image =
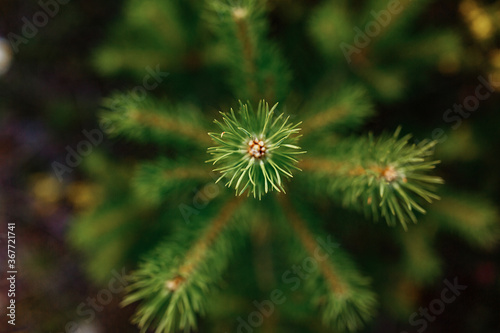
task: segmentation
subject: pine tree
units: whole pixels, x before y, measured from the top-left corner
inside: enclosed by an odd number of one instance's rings
[[[291,291],[290,281],[283,275],[298,265],[307,269],[305,277],[294,271],[301,291],[300,296],[290,293],[279,309],[283,322],[302,322],[317,315],[326,329],[357,331],[372,319],[377,310],[380,289],[386,296],[380,302],[385,307],[394,285],[373,268],[374,255],[362,265],[348,252],[353,235],[387,234],[367,246],[374,251],[385,241],[397,243],[403,253],[398,265],[385,262],[386,272],[402,285],[411,278],[423,285],[439,274],[440,262],[432,247],[437,230],[454,230],[476,246],[491,246],[498,238],[498,229],[493,222],[496,212],[483,200],[473,201],[448,188],[418,228],[407,229],[422,219],[430,203],[440,198],[436,193],[443,180],[432,173],[438,161],[431,157],[437,141],[425,140],[416,143],[399,128],[382,134],[362,133],[362,127],[375,112],[373,101],[392,101],[404,97],[426,69],[441,65],[449,54],[460,58],[461,47],[454,33],[429,34],[411,47],[421,50],[437,40],[445,41],[431,53],[419,54],[419,66],[407,66],[415,58],[401,46],[426,2],[412,3],[360,54],[354,53],[355,73],[346,66],[345,52],[337,46],[354,38],[356,24],[348,1],[326,1],[307,13],[306,29],[295,38],[318,48],[310,57],[322,65],[309,64],[309,73],[296,75],[301,69],[294,57],[284,57],[286,47],[270,37],[267,3],[255,0],[212,0],[202,4],[195,1],[148,1],[128,0],[123,20],[110,32],[110,42],[95,55],[95,65],[107,74],[125,70],[140,79],[145,64],[157,64],[168,69],[179,88],[168,87],[171,96],[189,90],[185,98],[174,97],[166,101],[149,96],[142,100],[118,93],[106,101],[102,121],[110,135],[147,147],[149,160],[131,168],[96,156],[86,167],[92,173],[104,169],[97,177],[106,190],[101,205],[75,223],[71,232],[72,242],[89,254],[98,252],[103,254],[89,262],[89,271],[98,280],[105,279],[106,270],[141,259],[122,305],[137,304],[134,321],[143,331],[168,332],[196,330],[201,315],[236,324],[236,317],[253,312],[252,299],[269,299],[272,289]],[[369,1],[358,17],[360,23],[369,15],[369,8],[385,8],[385,1]],[[381,229],[379,224],[356,224],[365,219],[403,228]],[[485,214],[476,222],[467,217],[477,209]],[[401,54],[388,66],[395,52],[388,44],[393,43]],[[466,214],[457,213],[450,202],[458,202]],[[120,36],[136,36],[134,45]],[[214,104],[222,106],[220,114],[211,111]],[[214,324],[216,332],[229,328],[221,324]],[[367,61],[369,52],[378,66]],[[333,238],[325,229],[337,231]],[[326,242],[334,246],[318,249]],[[306,266],[312,257],[313,269]]]

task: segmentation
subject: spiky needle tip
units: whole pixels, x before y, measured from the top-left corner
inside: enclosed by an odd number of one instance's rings
[[[283,179],[294,177],[291,170],[301,170],[296,167],[298,161],[294,155],[305,153],[296,144],[299,137],[300,123],[294,124],[282,113],[276,116],[277,103],[270,110],[268,104],[262,99],[255,113],[250,103],[244,104],[240,102],[240,108],[236,114],[233,109],[226,113],[221,112],[223,122],[215,121],[221,129],[221,133],[208,133],[217,145],[207,150],[214,157],[208,161],[220,166],[214,170],[220,172],[221,176],[217,181],[227,179],[226,187],[234,187],[237,196],[246,192],[260,199],[262,195],[271,191],[285,192]]]

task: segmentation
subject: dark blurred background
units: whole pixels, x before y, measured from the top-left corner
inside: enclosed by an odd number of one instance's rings
[[[0,284],[0,332],[65,332],[67,323],[75,319],[77,306],[98,294],[101,286],[88,279],[83,267],[81,254],[67,241],[66,232],[74,216],[93,205],[99,186],[76,167],[61,183],[54,174],[52,162],[65,160],[67,146],[74,147],[84,138],[82,130],[97,128],[99,111],[103,98],[118,90],[126,90],[137,85],[137,77],[124,71],[112,76],[97,69],[92,60],[95,50],[106,43],[110,27],[122,15],[124,1],[88,1],[71,1],[60,7],[59,13],[25,43],[19,43],[19,53],[0,48],[0,99],[0,192],[1,226],[0,233],[2,278]],[[392,129],[401,124],[419,139],[429,137],[435,128],[442,128],[450,137],[438,150],[438,157],[449,160],[439,168],[440,176],[464,193],[480,193],[496,206],[499,201],[500,139],[498,134],[500,99],[498,92],[480,104],[479,108],[454,131],[443,119],[444,111],[475,92],[479,74],[497,84],[496,89],[500,89],[500,36],[498,24],[500,20],[500,3],[493,1],[461,1],[443,0],[429,5],[417,24],[445,26],[458,33],[466,51],[466,61],[458,63],[451,60],[430,75],[404,98],[387,103],[381,98],[377,100],[377,114],[364,128],[378,133],[384,129]],[[426,332],[498,332],[500,305],[500,251],[497,246],[487,250],[471,247],[455,235],[439,235],[437,248],[443,262],[443,277],[459,276],[468,289],[430,325]],[[3,274],[7,258],[4,249],[6,224],[16,222],[18,275],[17,286],[17,319],[15,328],[5,323],[7,284]],[[133,309],[119,307],[120,295],[116,295],[91,323],[78,332],[134,332],[138,330],[128,322]],[[5,46],[10,32],[20,34],[24,17],[30,17],[41,8],[36,1],[1,0],[0,5],[0,36]],[[298,1],[274,0],[271,15],[273,36],[281,36],[282,21],[290,20],[303,8],[314,7],[320,1]],[[493,24],[487,43],[480,36],[484,23],[471,21],[459,6],[466,2],[489,8],[488,14]],[[131,150],[126,142],[105,139],[98,151],[124,162]],[[381,312],[370,330],[374,332],[400,332],[404,326],[397,326],[389,314]],[[419,305],[426,306],[442,291],[442,280],[438,279],[417,295]],[[207,98],[207,105],[217,106],[217,99]],[[190,64],[196,67],[196,54]],[[174,80],[166,85],[176,85]]]

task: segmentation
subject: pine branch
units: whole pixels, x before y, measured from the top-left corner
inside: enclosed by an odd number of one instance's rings
[[[257,98],[258,94],[256,83],[253,78],[256,72],[255,60],[256,46],[251,39],[249,28],[249,23],[246,19],[248,14],[247,9],[243,8],[234,8],[232,12],[232,18],[236,27],[236,36],[241,45],[241,53],[242,51],[244,61],[242,69],[245,80],[246,87],[248,91],[246,96],[250,96],[253,98]]]
[[[305,288],[315,307],[320,309],[322,317],[323,324],[339,331],[349,330],[354,331],[360,329],[364,323],[372,318],[376,304],[375,294],[369,288],[370,280],[361,275],[351,260],[343,251],[338,248],[329,253],[328,258],[318,258],[318,250],[319,246],[306,223],[296,211],[294,207],[285,196],[279,194],[278,198],[293,233],[292,237],[299,241],[298,247],[290,241],[289,249],[293,249],[289,254],[293,253],[293,260],[302,260],[309,257],[314,259],[319,268],[310,273],[306,279]],[[323,249],[327,255],[327,250]]]
[[[387,49],[385,43],[394,41],[394,38],[401,38],[407,34],[410,27],[418,17],[422,10],[423,11],[430,1],[428,0],[424,0],[416,2],[411,0],[399,0],[399,11],[395,13],[388,11],[391,20],[385,25],[380,24],[380,32],[373,36],[369,45],[361,50],[361,54],[356,56],[363,65],[371,67],[374,64],[366,59],[367,56],[374,53],[382,47],[382,49]],[[374,9],[383,10],[387,10],[388,4],[385,0],[373,0],[365,4],[364,12],[358,17],[362,17],[361,22],[368,22],[374,20],[372,13]],[[354,36],[353,34],[350,40],[354,40]]]
[[[139,80],[145,76],[144,68],[153,64],[160,64],[162,68],[168,68],[170,72],[182,69],[191,47],[197,44],[195,38],[199,28],[198,15],[186,15],[186,7],[190,6],[187,1],[178,0],[164,1],[152,1],[130,0],[125,2],[124,15],[111,25],[109,33],[103,46],[98,49],[93,56],[93,64],[102,74],[115,74],[119,72],[133,73]]]
[[[453,71],[460,64],[458,60],[463,53],[459,36],[452,32],[437,33],[434,29],[425,34],[415,35],[414,27],[419,15],[429,5],[430,0],[416,1],[407,0],[398,2],[389,2],[382,0],[372,0],[364,3],[361,9],[356,8],[347,1],[325,1],[313,10],[309,26],[311,36],[327,62],[331,64],[336,77],[348,78],[353,73],[364,81],[368,89],[377,99],[391,102],[412,91],[408,77],[412,77],[415,84],[424,75],[423,68],[430,69],[438,67],[442,71]],[[344,72],[346,61],[349,65],[349,70]]]
[[[273,270],[274,266],[273,262],[273,258],[270,254],[272,250],[271,242],[272,243],[271,220],[268,215],[261,211],[258,210],[253,213],[251,236],[253,264],[255,268],[256,282],[260,290],[263,291],[272,290],[276,284],[275,272]]]
[[[184,264],[179,269],[179,274],[183,277],[189,277],[191,274],[204,259],[207,256],[208,248],[213,245],[216,240],[219,236],[221,232],[231,220],[236,210],[241,204],[243,200],[242,198],[233,198],[221,209],[220,213],[217,217],[207,229],[202,236],[194,245],[184,257]]]
[[[152,142],[160,144],[180,142],[189,142],[193,144],[204,146],[210,144],[210,139],[206,134],[205,125],[202,121],[203,118],[198,110],[188,105],[180,105],[175,107],[167,105],[162,106],[157,103],[150,101],[139,102],[127,95],[114,95],[116,96],[106,101],[105,105],[110,111],[103,113],[102,118],[103,125],[107,128],[110,135],[123,135],[135,140],[142,141]]]
[[[262,98],[281,102],[289,91],[288,86],[290,75],[284,60],[273,44],[266,39],[267,31],[267,22],[264,16],[264,6],[262,0],[231,0],[227,1],[213,0],[209,2],[211,12],[210,19],[215,31],[227,49],[227,62],[230,67],[232,76],[231,83],[235,97],[256,102]]]
[[[310,32],[322,52],[329,58],[333,56],[336,60],[345,61],[341,48],[349,45],[354,47],[355,36],[359,33],[351,27],[357,27],[362,30],[366,28],[367,22],[375,21],[372,13],[386,10],[388,18],[382,17],[387,21],[386,25],[376,21],[379,29],[375,35],[369,37],[369,42],[366,46],[358,48],[352,53],[353,69],[358,70],[373,67],[374,62],[370,60],[379,55],[379,49],[386,51],[394,46],[394,40],[405,41],[410,26],[425,7],[430,1],[426,0],[417,2],[409,0],[400,0],[397,12],[388,12],[388,2],[383,0],[375,0],[365,2],[362,9],[357,11],[351,7],[348,1],[325,1],[313,11],[309,25]],[[389,46],[385,43],[393,44]]]
[[[314,137],[322,136],[327,130],[332,128],[337,131],[345,131],[349,129],[355,129],[364,123],[367,117],[373,115],[373,106],[367,97],[364,89],[359,87],[347,87],[334,94],[329,91],[320,96],[311,99],[311,101],[302,108],[308,112],[304,115],[304,124],[302,127],[303,138],[308,140],[309,136]]]
[[[398,139],[399,130],[390,138],[385,135],[375,140],[371,135],[367,138],[345,140],[331,151],[327,158],[309,157],[299,164],[302,169],[309,185],[326,186],[325,190],[333,197],[341,200],[344,206],[362,209],[366,215],[372,216],[377,220],[379,215],[385,218],[389,225],[395,225],[396,221],[400,222],[406,230],[406,223],[410,221],[417,222],[414,210],[425,213],[425,211],[418,202],[417,197],[422,198],[429,202],[440,198],[434,193],[436,184],[444,183],[441,178],[427,175],[428,171],[434,168],[438,161],[429,161],[425,159],[432,154],[432,149],[436,142],[423,141],[417,145],[409,145],[410,135]]]
[[[133,283],[129,286],[128,295],[123,302],[123,306],[139,301],[141,302],[133,320],[141,328],[141,332],[145,332],[150,327],[155,327],[156,333],[196,329],[196,313],[203,314],[208,304],[208,296],[215,288],[234,250],[241,242],[241,235],[246,223],[231,223],[240,207],[242,202],[242,198],[233,198],[220,208],[219,212],[207,225],[203,223],[200,230],[187,230],[176,234],[177,238],[163,244],[156,249],[132,276]]]
[[[500,241],[500,227],[499,223],[500,217],[498,210],[493,203],[482,197],[457,191],[449,192],[443,194],[443,199],[434,205],[428,217],[433,223],[437,223],[442,231],[454,233],[459,235],[473,246],[482,248],[491,249]]]
[[[312,39],[316,45],[326,58],[330,60],[334,58],[343,62],[345,61],[344,57],[338,46],[352,40],[352,28],[355,24],[351,14],[351,11],[348,6],[349,1],[338,0],[336,1],[324,1],[312,10],[308,24],[308,29]]]
[[[442,273],[442,263],[433,245],[436,240],[436,225],[432,224],[427,224],[421,223],[417,228],[413,228],[410,232],[406,233],[396,232],[395,237],[400,245],[402,252],[402,259],[401,266],[397,268],[399,272],[403,272],[412,282],[418,285],[424,285],[432,282]]]
[[[432,0],[424,0],[416,2],[412,0],[400,0],[396,10],[398,12],[389,12],[391,16],[390,22],[385,26],[381,26],[381,32],[376,36],[374,41],[391,40],[391,38],[400,38],[408,33],[416,22],[424,10],[428,7]],[[367,2],[366,2],[362,12],[359,16],[362,22],[367,22],[374,19],[371,11],[388,9],[388,3],[384,0],[372,0]]]
[[[301,242],[302,246],[309,256],[315,257],[315,251],[318,246],[316,241],[306,224],[300,217],[291,204],[284,196],[278,196],[279,201],[287,218],[287,222],[291,225],[296,237]],[[340,278],[333,268],[330,262],[319,262],[320,269],[325,279],[328,283],[333,293],[340,295],[344,295],[347,291],[347,287],[343,281]]]
[[[162,68],[176,68],[172,63],[165,63],[165,57],[164,52],[157,50],[147,50],[143,48],[135,50],[129,50],[124,53],[122,49],[115,46],[108,46],[100,49],[94,56],[92,61],[97,70],[104,75],[110,75],[115,74],[125,69],[135,72],[135,74],[139,79],[144,76],[145,64],[160,64]],[[125,34],[122,30],[119,34]]]
[[[133,184],[139,195],[152,201],[157,203],[171,199],[183,192],[188,188],[193,188],[202,182],[208,183],[212,181],[211,175],[212,171],[206,165],[198,166],[192,163],[174,162],[166,158],[162,158],[154,162],[150,162],[141,164],[136,172]]]

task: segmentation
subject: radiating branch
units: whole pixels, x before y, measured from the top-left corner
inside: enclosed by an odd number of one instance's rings
[[[373,316],[376,303],[376,298],[370,287],[370,280],[363,276],[342,249],[328,236],[326,242],[320,242],[307,225],[306,221],[296,210],[296,205],[292,205],[284,195],[279,195],[278,199],[289,224],[291,228],[292,237],[287,241],[291,248],[288,252],[292,260],[300,260],[304,269],[306,260],[312,262],[311,266],[316,268],[307,270],[307,275],[300,277],[305,280],[304,285],[305,291],[313,306],[319,310],[323,320],[323,324],[339,331],[349,330],[353,331],[358,330]],[[299,245],[295,244],[295,239],[299,241]]]
[[[289,223],[291,225],[296,237],[299,239],[304,248],[311,257],[315,257],[315,253],[317,249],[318,245],[316,240],[304,221],[301,218],[295,210],[286,196],[282,195],[277,196]],[[332,291],[333,292],[340,297],[348,291],[347,285],[341,281],[340,277],[336,273],[334,268],[331,263],[331,261],[326,260],[318,262],[320,269],[325,279],[328,283]]]
[[[298,165],[304,172],[307,186],[315,186],[321,188],[336,199],[340,200],[344,206],[360,209],[368,216],[373,216],[376,221],[380,215],[392,226],[397,220],[406,228],[407,221],[418,222],[414,211],[426,213],[419,200],[423,199],[428,202],[439,199],[435,192],[435,186],[443,183],[443,179],[428,174],[439,161],[433,161],[428,159],[436,142],[428,141],[423,141],[417,145],[408,143],[410,136],[398,138],[399,130],[392,137],[382,136],[376,139],[371,136],[367,138],[345,140],[329,152],[327,157],[321,157],[309,156]]]

